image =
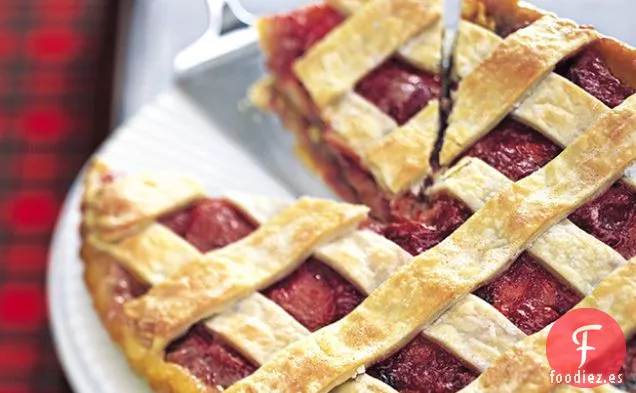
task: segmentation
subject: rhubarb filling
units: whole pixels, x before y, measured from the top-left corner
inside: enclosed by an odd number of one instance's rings
[[[592,44],[575,56],[562,62],[557,68],[557,72],[571,81],[601,101],[611,109],[619,105],[628,97],[636,93],[636,89],[623,82],[613,74],[602,58],[602,55],[596,47]]]
[[[291,274],[285,278],[262,292],[265,296],[279,305],[310,331],[315,331],[340,319],[353,310],[366,297],[360,291],[331,268],[316,258],[310,258]]]
[[[397,58],[391,58],[372,71],[356,84],[355,90],[358,94],[377,106],[380,110],[391,117],[400,125],[404,124],[425,107],[431,101],[440,97],[441,89],[440,77],[418,69]]]
[[[396,221],[383,225],[375,226],[374,230],[400,246],[413,255],[418,255],[436,245],[449,235],[469,218],[472,213],[466,206],[456,199],[448,195],[436,195],[431,200],[429,209],[420,213],[415,220],[406,220]]]
[[[256,225],[248,219],[229,202],[222,199],[207,199],[189,208],[161,218],[158,221],[181,236],[200,251],[205,252],[220,248],[237,241],[248,235],[256,229]]]
[[[517,181],[529,175],[542,167],[558,155],[561,149],[539,133],[528,127],[514,120],[508,118],[503,121],[484,137],[472,146],[464,155],[479,158],[498,170],[512,180]]]
[[[636,256],[636,189],[622,181],[616,183],[607,191],[599,197],[576,210],[569,218],[573,223],[614,249],[627,259]]]
[[[463,364],[453,355],[438,345],[423,336],[419,335],[396,353],[387,359],[377,363],[368,370],[368,374],[377,378],[400,392],[422,392],[437,393],[456,392],[470,383],[478,376],[479,372]]]
[[[475,294],[494,306],[514,324],[525,333],[529,335],[537,332],[555,320],[569,310],[581,300],[582,296],[562,283],[542,266],[531,256],[526,251],[500,276],[485,286],[477,290]]]
[[[186,335],[170,344],[166,350],[166,361],[178,364],[183,367],[207,385],[214,387],[218,386],[227,387],[239,380],[252,374],[258,367],[228,344],[217,334],[211,331],[201,323],[193,326]]]
[[[265,296],[277,304],[310,331],[314,331],[337,321],[353,310],[366,297],[361,291],[320,260],[311,257],[291,274],[261,292]],[[477,373],[463,364],[442,348],[423,338],[417,338],[402,350],[374,368],[379,373],[375,376],[401,391],[425,391],[429,382],[435,378],[438,387],[447,386],[449,392],[475,378]],[[209,386],[227,387],[253,372],[258,366],[241,354],[216,333],[199,323],[189,330],[186,334],[169,345],[166,352],[166,360],[184,367]],[[160,222],[199,248],[203,252],[231,243],[249,234],[256,226],[227,201],[209,199],[160,218]],[[394,241],[408,251],[416,254],[440,242],[471,215],[469,209],[450,196],[441,195],[434,198],[430,208],[419,222],[406,220],[389,224],[374,222],[367,223],[367,227]],[[419,372],[424,369],[429,370],[428,374],[420,376]]]

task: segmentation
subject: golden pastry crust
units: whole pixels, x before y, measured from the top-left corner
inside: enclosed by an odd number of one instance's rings
[[[208,320],[204,323],[213,331],[221,335],[230,343],[240,350],[242,354],[247,356],[257,364],[263,364],[276,352],[293,342],[310,334],[308,330],[276,304],[259,293],[256,292],[233,304],[219,315]]]
[[[143,281],[154,285],[162,281],[187,264],[201,257],[199,251],[182,238],[161,224],[151,223],[147,227],[132,235],[115,242],[108,242],[93,233],[84,240],[97,249],[104,251],[116,259],[132,273]]]
[[[514,118],[532,127],[560,146],[566,146],[579,136],[595,121],[610,111],[609,107],[573,83],[553,72],[541,82],[528,98],[524,100],[518,108],[511,113]]]
[[[372,0],[325,0],[325,3],[345,14],[352,14],[360,9],[367,3]]]
[[[130,302],[129,297],[117,293],[125,266],[134,272],[133,254],[146,258],[145,253],[135,253],[135,247],[123,247],[128,240],[141,236],[144,232],[136,233],[127,238],[108,244],[100,239],[100,248],[95,248],[96,243],[87,239],[94,236],[90,230],[84,230],[81,255],[85,263],[85,279],[100,318],[114,340],[122,347],[131,365],[148,380],[155,391],[166,392],[217,392],[223,389],[206,385],[187,370],[176,364],[165,361],[163,351],[150,351],[135,333],[134,322],[124,312],[124,306]],[[204,322],[204,326],[223,337],[256,363],[262,362],[291,342],[310,333],[278,306],[257,293],[253,293],[247,297],[231,304],[216,316]],[[370,270],[371,279],[364,273],[353,282],[365,282],[371,286],[384,279],[392,270],[407,260],[404,251],[398,252],[398,246],[376,234],[365,230],[353,231],[329,244],[317,248],[327,255],[349,255],[341,261],[333,261],[326,258],[326,263],[353,276],[359,273],[346,265],[365,266]],[[315,213],[329,221],[328,227],[334,227],[334,214],[342,219],[340,230],[347,232],[352,231],[366,214],[367,208],[326,201],[305,199],[295,205],[298,209],[286,211],[289,216],[297,216],[298,227],[294,232],[294,239],[312,242],[310,231],[321,230],[315,219],[313,227],[308,233],[306,223]],[[256,221],[275,221],[270,226],[276,227],[276,216],[280,220],[282,210],[287,203],[233,193],[226,198]],[[98,162],[87,171],[84,201],[93,201],[101,195],[100,191],[108,182],[103,181],[110,176],[106,166]],[[379,381],[369,377],[363,377],[341,386],[342,391],[396,393],[391,388]],[[160,286],[167,278],[161,274],[173,265],[168,261],[166,266],[144,262],[138,278],[144,284]],[[150,223],[146,229],[163,228],[158,224]],[[280,243],[288,247],[288,242],[275,235]],[[339,229],[332,232],[328,237],[337,237]],[[228,248],[207,254],[218,254]],[[195,250],[200,259],[206,257]],[[285,247],[281,247],[281,254],[285,253]],[[147,254],[158,256],[156,251]],[[129,259],[125,264],[121,259]]]
[[[559,145],[566,146],[570,143],[584,131],[595,121],[611,109],[600,101],[571,82],[557,74],[551,73],[534,89],[511,114],[515,119],[532,127]],[[455,64],[455,77],[459,79],[467,76],[494,52],[503,39],[487,29],[466,21],[461,20],[456,50],[454,54]]]
[[[462,19],[459,23],[459,27],[455,49],[453,55],[453,75],[454,79],[458,80],[463,78],[470,74],[480,63],[489,57],[503,40],[503,39],[489,29],[480,26]]]
[[[570,21],[559,19],[550,15],[546,15],[532,25],[513,34],[501,42],[492,54],[460,82],[440,156],[440,164],[448,165],[479,138],[489,131],[510,112],[516,104],[546,77],[560,60],[597,38],[597,32],[588,28],[582,28]]]
[[[541,331],[523,340],[501,356],[477,379],[460,392],[465,393],[502,393],[523,391],[535,393],[550,392],[555,386],[550,380],[550,366],[546,357],[545,347],[550,325]],[[636,331],[636,271],[636,257],[611,274],[597,286],[591,294],[578,304],[575,308],[594,308],[605,312],[614,318],[628,337]]]
[[[416,34],[439,19],[441,12],[438,0],[373,0],[310,49],[305,56],[294,63],[294,71],[307,89],[319,108],[323,108],[346,92],[352,90],[356,82],[396,51]],[[376,34],[380,30],[384,34]]]
[[[353,229],[367,216],[368,208],[364,207],[304,197],[290,206],[242,240],[226,247],[209,253],[204,258],[189,263],[171,277],[155,286],[144,296],[125,304],[126,314],[130,319],[140,340],[154,351],[162,351],[169,342],[180,335],[196,322],[211,316],[227,305],[231,301],[268,286],[291,272],[310,254],[314,247],[327,242]]]
[[[165,363],[160,356],[147,357],[145,352],[140,352],[139,345],[132,336],[129,322],[124,313],[124,305],[128,299],[117,294],[117,289],[120,283],[122,271],[121,262],[108,253],[94,247],[86,238],[89,231],[83,221],[82,230],[82,246],[80,252],[81,257],[84,262],[84,280],[93,301],[94,307],[101,321],[113,340],[118,344],[125,354],[130,365],[139,373],[147,378],[154,391],[169,393],[216,393],[221,391],[214,388],[206,386],[194,377],[186,370],[174,364]],[[84,191],[82,199],[83,210],[86,211],[88,203],[94,202],[99,196],[106,179],[110,177],[110,171],[105,163],[96,160],[88,165],[84,177]]]
[[[120,178],[104,183],[98,188],[94,185],[89,186],[89,190],[84,199],[84,224],[87,230],[107,241],[117,240],[133,232],[142,228],[157,217],[170,211],[178,209],[204,196],[204,191],[201,184],[186,177],[166,174],[148,173],[142,173],[137,175]],[[91,175],[87,182],[93,184],[95,175]],[[97,172],[102,164],[94,164]]]
[[[576,208],[608,187],[636,157],[636,95],[595,123],[591,128],[542,169],[507,188],[489,201],[462,226],[437,246],[418,256],[395,273],[354,310],[341,320],[316,332],[307,338],[291,344],[250,376],[230,387],[229,392],[252,391],[281,391],[320,392],[327,391],[355,375],[357,371],[392,352],[412,338],[419,328],[431,323],[447,308],[507,267],[527,246],[550,227],[563,219]],[[386,321],[392,321],[392,330],[385,329]],[[277,378],[284,368],[287,378]]]
[[[425,28],[421,32],[405,43],[403,47],[398,50],[398,54],[417,67],[438,75],[441,70],[441,61],[443,26],[442,18],[438,18],[436,22]],[[325,3],[333,7],[346,15],[350,15],[362,9],[367,4],[372,0],[326,0]],[[435,12],[441,12],[441,3],[437,0],[435,0],[429,4],[436,8]]]
[[[626,262],[620,254],[604,243],[579,228],[567,219],[551,227],[530,246],[527,251],[538,260],[543,262],[544,266],[561,278],[580,293],[586,295],[608,274]],[[481,160],[476,158],[466,157],[459,162],[436,182],[430,190],[432,192],[447,192],[462,201],[474,211],[478,210],[492,197],[505,188],[510,186],[512,182],[502,174]]]
[[[442,49],[443,23],[441,18],[435,22],[406,43],[403,47],[398,50],[398,54],[412,64],[421,69],[437,75],[441,72],[442,56]]]
[[[314,256],[327,263],[343,276],[359,288],[366,294],[370,293],[389,277],[392,273],[411,259],[411,255],[396,244],[376,233],[366,230],[359,230],[318,248],[314,251]]]
[[[359,154],[363,153],[366,146],[374,141],[383,137],[399,127],[397,123],[391,118],[374,105],[354,92],[350,92],[345,94],[335,102],[323,111],[324,118],[336,134],[355,152]]]
[[[524,338],[525,334],[496,309],[491,305],[475,295],[470,294],[461,299],[424,330],[424,334],[454,353],[460,358],[470,363],[478,370],[482,371],[496,358],[515,343]]]
[[[439,129],[439,101],[435,100],[427,105],[425,109],[416,114],[408,123],[385,136],[371,143],[366,147],[362,156],[376,179],[382,182],[383,186],[396,195],[422,183],[430,168],[430,157],[433,151]]]
[[[159,356],[147,357],[144,353],[140,353],[138,345],[132,336],[128,321],[123,310],[124,300],[118,298],[115,294],[119,271],[119,261],[93,247],[87,243],[83,244],[81,253],[84,264],[84,279],[93,301],[94,307],[104,326],[113,340],[120,346],[134,370],[145,377],[156,392],[175,393],[216,393],[221,391],[214,388],[206,386],[184,369],[174,364],[167,363]]]
[[[602,280],[616,267],[627,263],[619,254],[565,220],[565,215],[606,188],[636,156],[636,96],[612,111],[562,77],[549,73],[519,106],[511,115],[534,127],[559,144],[572,146],[546,167],[515,185],[479,159],[465,159],[444,175],[432,190],[450,192],[478,213],[441,245],[413,259],[395,244],[369,231],[352,231],[367,212],[360,208],[341,221],[349,223],[344,233],[323,226],[332,242],[322,245],[323,235],[308,235],[321,220],[300,227],[303,234],[271,242],[294,253],[285,267],[247,270],[245,260],[263,258],[263,241],[246,250],[242,243],[205,255],[170,235],[153,219],[203,196],[193,183],[172,183],[188,190],[182,194],[167,192],[163,200],[145,207],[134,197],[162,195],[167,190],[156,186],[154,177],[140,177],[131,183],[106,181],[107,168],[97,163],[86,177],[82,255],[86,265],[85,278],[99,314],[114,340],[123,347],[132,365],[149,380],[156,392],[216,392],[222,389],[205,385],[187,370],[164,360],[164,346],[196,322],[219,334],[257,364],[269,361],[253,376],[231,387],[229,391],[315,391],[396,393],[391,387],[363,373],[364,367],[392,352],[416,334],[422,333],[486,373],[465,391],[504,391],[511,386],[522,386],[523,391],[549,391],[538,372],[545,367],[541,333],[522,340],[523,334],[490,305],[467,293],[505,268],[525,248],[587,297],[582,305],[611,311],[630,335],[634,332],[634,260]],[[437,102],[431,103],[402,128],[385,115],[368,117],[364,110],[355,113],[365,119],[347,119],[351,108],[340,107],[341,135],[354,135],[348,143],[373,170],[377,181],[396,194],[408,189],[427,173],[429,143],[422,138],[435,128],[420,120],[437,111]],[[310,251],[368,294],[378,288],[361,306],[344,319],[311,335],[282,309],[253,290],[284,275]],[[375,41],[388,54],[396,52],[422,69],[437,72],[440,59],[432,55],[442,42],[434,39],[441,29],[439,18],[430,23],[402,10],[425,12],[415,1],[361,0],[329,0],[346,13],[396,10],[390,28],[412,30],[399,37],[401,44]],[[538,19],[545,14],[511,0],[469,0],[471,20],[493,29],[503,22]],[[371,64],[371,49],[364,56],[337,69],[343,77],[315,89],[326,114],[335,112],[339,104],[362,99],[351,91],[364,66]],[[116,296],[117,270],[125,267],[142,281],[155,286],[151,294],[130,303]],[[467,75],[502,42],[499,37],[473,29],[484,45],[467,51],[458,76]],[[285,205],[239,198],[232,202],[256,222],[264,222],[281,213]],[[626,46],[601,38],[598,42],[611,57],[629,59],[631,66],[612,61],[610,66],[626,78],[636,76],[634,54]],[[270,105],[275,88],[298,95],[298,87],[270,79],[252,94],[262,107]],[[299,95],[290,106],[297,112],[292,122],[303,123],[311,110]],[[300,62],[312,84],[329,68]],[[553,59],[542,58],[532,77],[538,80],[550,71]],[[566,52],[592,39],[574,27],[576,33]],[[334,32],[351,40],[346,23]],[[267,23],[259,24],[262,36],[269,34]],[[330,53],[318,51],[314,59],[326,59]],[[183,278],[195,283],[182,291]],[[160,248],[168,248],[175,254],[163,256]],[[386,320],[397,321],[387,333]],[[354,14],[348,22],[363,24]],[[537,83],[526,75],[527,87]],[[342,60],[354,53],[339,52]],[[560,29],[569,22],[556,21]],[[593,391],[613,391],[610,386]],[[208,275],[200,283],[198,274]]]

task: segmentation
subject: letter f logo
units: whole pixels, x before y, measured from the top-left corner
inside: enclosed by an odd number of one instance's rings
[[[575,344],[580,345],[576,350],[581,352],[581,362],[578,367],[579,369],[585,364],[587,356],[587,351],[595,350],[597,348],[587,345],[588,341],[588,331],[593,330],[601,330],[602,325],[585,325],[575,330],[572,335],[572,339]],[[579,333],[582,333],[582,339],[580,343],[577,337]]]

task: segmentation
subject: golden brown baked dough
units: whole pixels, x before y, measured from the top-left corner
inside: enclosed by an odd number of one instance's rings
[[[614,73],[624,81],[636,82],[636,69],[629,67],[636,54],[627,46],[513,0],[466,0],[455,59],[454,81],[459,83],[440,161],[450,167],[434,173],[429,164],[440,122],[438,100],[433,100],[402,126],[354,91],[355,84],[372,69],[395,53],[417,68],[438,74],[441,60],[441,2],[434,0],[327,0],[349,18],[295,62],[292,68],[335,137],[354,152],[379,185],[393,196],[422,190],[433,201],[440,195],[451,196],[475,214],[435,248],[413,257],[392,241],[358,225],[368,216],[366,207],[306,197],[292,204],[246,195],[227,196],[234,206],[261,227],[243,240],[204,254],[156,220],[205,197],[199,183],[179,176],[151,173],[111,178],[106,166],[96,161],[87,172],[83,202],[82,247],[86,282],[101,320],[136,369],[159,392],[217,392],[223,388],[207,384],[184,367],[166,360],[167,348],[195,324],[218,335],[260,369],[227,389],[232,392],[397,392],[386,383],[365,373],[366,369],[394,352],[420,334],[482,374],[462,391],[474,392],[537,391],[575,392],[580,390],[551,384],[546,380],[545,339],[549,327],[529,337],[492,305],[471,292],[503,272],[524,251],[584,298],[577,307],[594,307],[611,314],[630,338],[636,325],[636,259],[627,260],[608,245],[576,226],[566,216],[610,187],[636,158],[636,95],[613,110],[571,82],[553,72],[555,64],[594,40]],[[333,324],[312,333],[283,308],[257,291],[286,276],[310,255],[316,257],[369,297],[349,314]],[[506,115],[530,126],[566,150],[541,169],[515,183],[481,159],[460,155]],[[285,122],[300,135],[316,109],[302,100],[303,88],[268,77],[251,94],[263,107],[287,93]],[[117,293],[121,272],[128,272],[150,290],[132,300]],[[527,21],[531,25],[504,39],[493,32],[500,25]],[[272,34],[271,25],[263,21],[258,26],[263,37]],[[424,186],[423,178],[431,176],[432,187]],[[616,390],[606,385],[593,391]],[[265,40],[264,52],[274,51]]]
[[[396,272],[351,313],[341,320],[285,348],[253,374],[231,387],[230,392],[254,391],[326,392],[350,378],[365,367],[391,353],[412,338],[420,327],[430,325],[446,309],[502,270],[539,236],[579,206],[611,185],[636,158],[636,95],[600,119],[560,155],[539,171],[508,187],[491,199],[462,226],[437,246],[418,256]],[[537,335],[530,339],[532,349],[544,345]],[[392,330],[384,329],[385,321],[392,321]],[[631,314],[631,309],[617,306],[618,310]],[[280,371],[284,369],[286,378],[279,378]],[[618,313],[615,318],[632,318]]]

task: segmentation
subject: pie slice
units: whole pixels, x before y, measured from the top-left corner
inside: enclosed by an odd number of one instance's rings
[[[573,308],[595,308],[610,314],[622,328],[628,343],[621,384],[598,387],[597,392],[636,391],[636,188],[624,171],[636,160],[636,54],[632,48],[576,24],[513,1],[466,1],[454,61],[452,106],[439,110],[439,93],[433,94],[436,69],[423,66],[425,58],[438,65],[439,39],[440,4],[431,0],[331,0],[328,5],[318,5],[262,21],[260,27],[271,76],[254,89],[255,100],[279,114],[298,136],[302,151],[328,183],[353,204],[304,197],[289,204],[243,194],[210,199],[195,180],[159,173],[116,175],[98,161],[87,170],[83,202],[82,247],[86,282],[103,323],[134,366],[158,392],[492,392],[583,392],[551,383],[544,343],[552,322]],[[438,152],[440,167],[429,164]],[[372,150],[385,159],[374,162]]]
[[[431,173],[430,159],[439,133],[439,101],[441,89],[442,0],[407,0],[385,1],[336,0],[307,7],[291,13],[262,19],[257,26],[270,75],[252,88],[251,97],[261,108],[275,112],[297,137],[299,152],[304,161],[320,175],[331,188],[345,200],[370,206],[376,217],[387,220],[392,216],[416,217],[422,206],[420,194],[424,181]]]

